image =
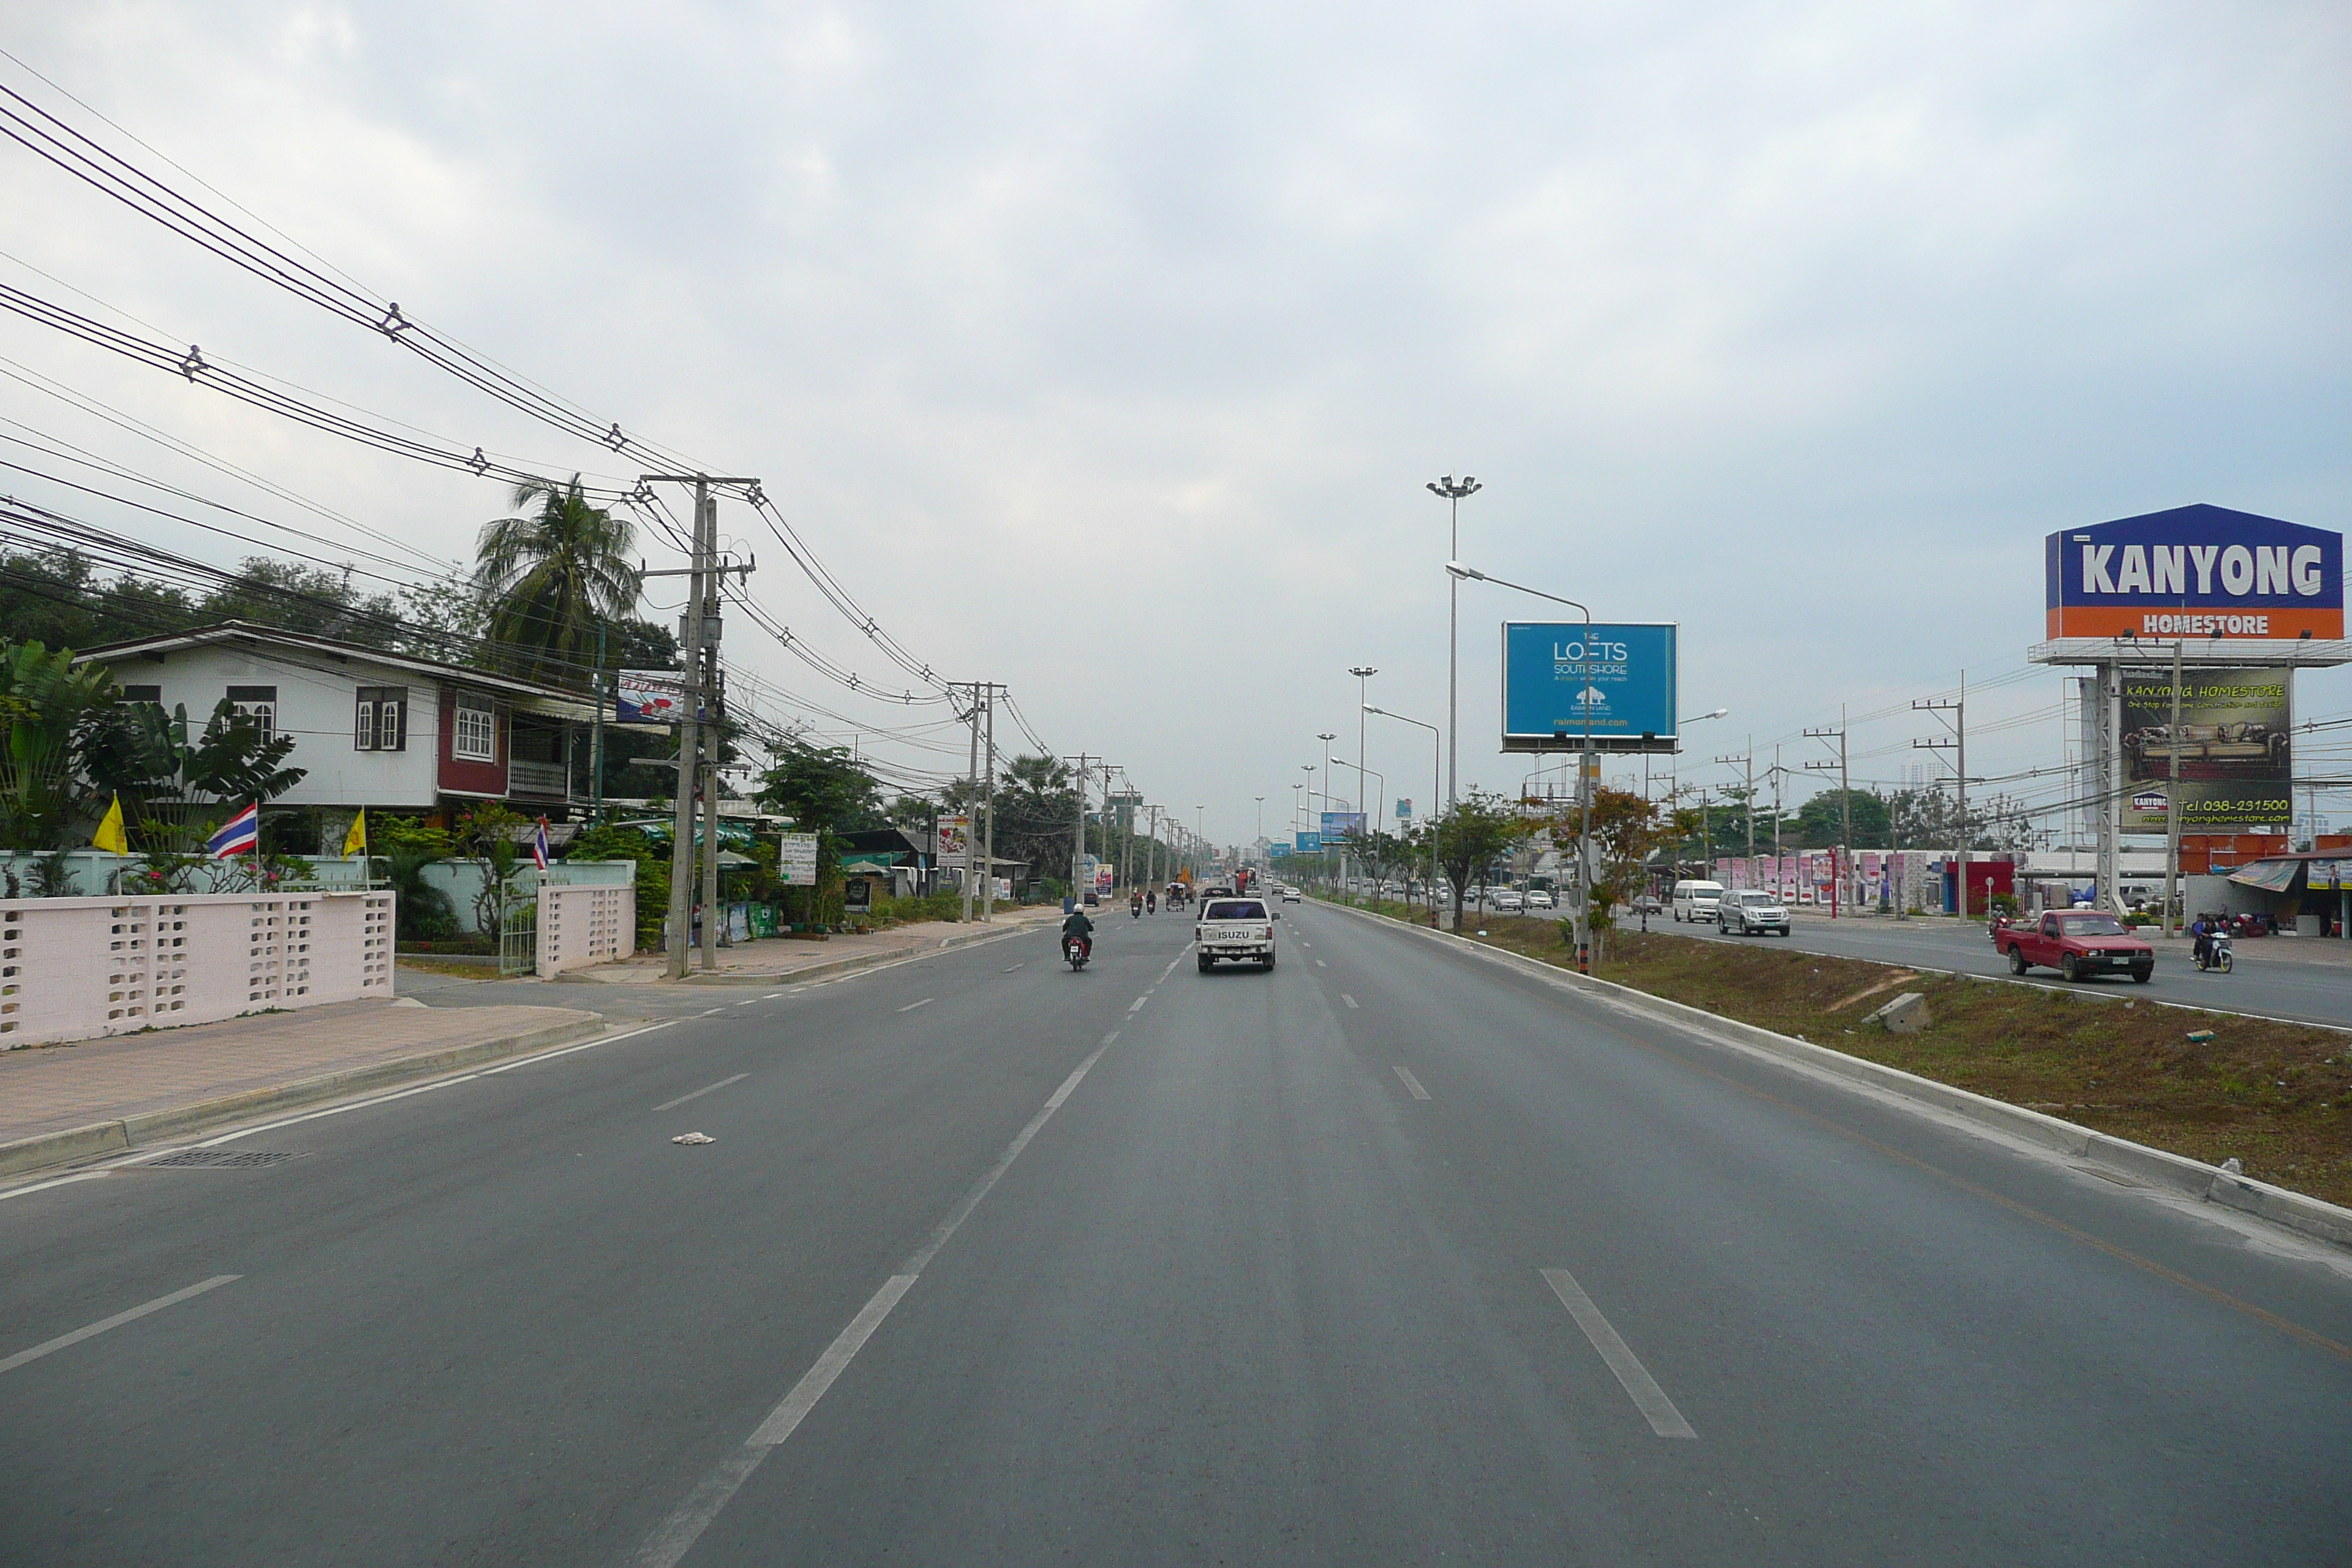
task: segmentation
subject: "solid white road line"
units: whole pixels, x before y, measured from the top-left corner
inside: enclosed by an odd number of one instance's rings
[[[1398,1064],[1393,1067],[1393,1071],[1414,1099],[1426,1101],[1432,1098],[1414,1075],[1404,1066]]]
[[[1350,1010],[1358,1010],[1360,1005],[1351,994],[1342,994],[1342,1000]]]
[[[882,1286],[749,1437],[702,1479],[681,1505],[652,1532],[632,1561],[635,1568],[674,1568],[768,1455],[788,1438],[850,1363],[902,1297],[1046,1123],[1074,1092],[1116,1037],[1114,1033],[1074,1070],[1008,1145],[997,1162],[964,1195],[922,1246]]]
[[[0,1374],[103,1332],[239,1279],[236,1274],[216,1276],[44,1342],[0,1360]]]
[[[67,1175],[0,1193],[0,1202],[62,1185],[83,1181],[100,1179],[110,1173],[104,1169]]]
[[[896,1011],[902,1014],[931,1004],[936,998],[927,997],[914,1003],[899,1007]]]
[[[1696,1433],[1568,1270],[1546,1268],[1539,1272],[1660,1437],[1696,1439]]]
[[[749,1074],[740,1073],[718,1082],[680,1096],[654,1108],[656,1112],[665,1111],[711,1092],[744,1079]]]

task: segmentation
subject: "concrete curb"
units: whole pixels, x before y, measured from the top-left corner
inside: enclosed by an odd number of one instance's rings
[[[571,1043],[604,1032],[607,1024],[600,1015],[586,1019],[549,1025],[518,1034],[314,1076],[289,1083],[0,1143],[0,1176],[133,1150],[158,1138],[203,1131],[272,1112],[341,1099],[380,1088]]]
[[[2352,1210],[2228,1172],[2202,1163],[2108,1134],[1623,985],[1586,976],[1467,939],[1339,904],[1323,906],[1437,941],[1569,990],[1605,996],[1655,1018],[1729,1037],[1773,1056],[1930,1106],[2076,1160],[2100,1165],[2135,1181],[2249,1214],[2317,1239],[2352,1249]]]

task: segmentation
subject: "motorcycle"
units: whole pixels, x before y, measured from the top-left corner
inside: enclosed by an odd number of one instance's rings
[[[1130,902],[1130,913],[1131,919],[1139,919],[1144,911],[1144,907],[1141,900],[1137,900]]]
[[[1090,956],[1090,944],[1087,939],[1080,937],[1066,937],[1063,942],[1064,954],[1074,973],[1083,970]]]
[[[2230,973],[2233,967],[2231,935],[2225,931],[2216,931],[2208,935],[2195,959],[2197,966],[2200,971]]]

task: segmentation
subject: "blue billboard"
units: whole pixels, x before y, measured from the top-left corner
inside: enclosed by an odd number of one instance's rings
[[[1320,852],[1321,847],[1320,834],[1313,832],[1301,831],[1295,834],[1295,852],[1301,854],[1316,854]]]
[[[1332,842],[1352,836],[1360,836],[1366,831],[1367,814],[1360,812],[1340,812],[1326,811],[1320,814],[1320,840]]]
[[[1527,752],[1581,749],[1589,729],[1594,749],[1617,752],[1671,752],[1675,750],[1678,696],[1675,624],[1594,624],[1588,634],[1583,622],[1505,623],[1503,626],[1503,751]]]

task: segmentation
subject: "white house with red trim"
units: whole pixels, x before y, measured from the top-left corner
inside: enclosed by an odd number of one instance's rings
[[[184,708],[192,729],[200,728],[224,697],[296,745],[287,762],[307,775],[271,807],[317,807],[329,818],[367,809],[430,813],[484,799],[500,799],[525,815],[562,821],[587,803],[571,790],[575,751],[585,761],[587,728],[597,715],[590,695],[352,643],[235,621],[90,648],[76,662],[105,666],[128,699]]]

